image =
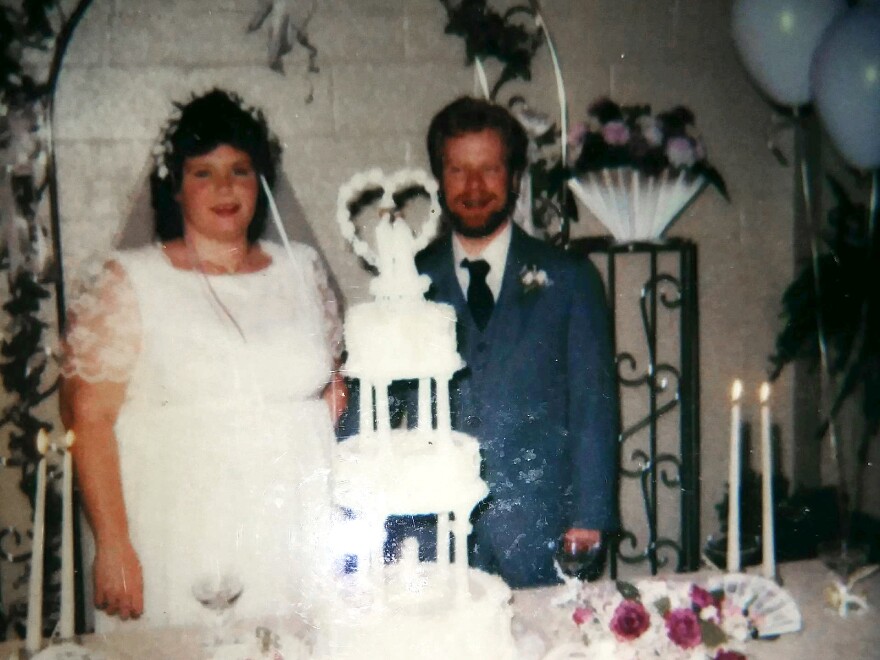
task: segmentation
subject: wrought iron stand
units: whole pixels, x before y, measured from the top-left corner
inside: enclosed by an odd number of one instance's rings
[[[592,255],[601,269],[604,261],[609,306],[615,325],[615,355],[622,411],[635,409],[636,413],[623,415],[619,439],[621,492],[636,484],[642,497],[643,520],[634,519],[622,506],[621,529],[610,544],[610,574],[615,578],[622,564],[648,564],[652,576],[670,564],[670,555],[674,555],[674,571],[696,571],[700,560],[699,443],[699,360],[696,244],[686,240],[672,239],[661,242],[616,243],[609,237],[573,240],[568,249],[577,254]],[[621,345],[623,315],[636,304],[641,320],[645,345]],[[645,275],[639,292],[621,286],[624,272],[631,273],[634,268]],[[680,517],[680,534],[666,534],[658,524],[660,512],[671,518]],[[662,416],[678,414],[678,426],[659,428]],[[676,498],[680,512],[674,512]]]

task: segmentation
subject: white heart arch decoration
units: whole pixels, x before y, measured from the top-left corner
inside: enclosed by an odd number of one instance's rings
[[[371,292],[378,297],[398,297],[421,296],[428,287],[428,279],[418,275],[414,262],[415,255],[426,246],[437,233],[441,212],[438,195],[438,185],[435,179],[421,169],[403,169],[386,176],[381,169],[375,168],[356,174],[341,186],[338,194],[336,220],[342,235],[351,246],[354,253],[379,271],[379,275],[371,284]],[[359,236],[351,215],[351,205],[367,191],[378,189],[382,191],[382,197],[379,203],[379,223],[376,228],[375,249]],[[423,189],[431,199],[428,215],[416,235],[402,219],[402,215],[394,199],[394,194],[415,187]]]

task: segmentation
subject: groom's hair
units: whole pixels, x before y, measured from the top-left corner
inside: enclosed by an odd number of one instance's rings
[[[452,102],[437,113],[431,121],[427,136],[427,146],[431,169],[437,181],[442,181],[443,163],[443,149],[447,139],[488,129],[496,131],[500,137],[505,148],[506,164],[511,181],[517,179],[525,170],[527,163],[528,138],[523,128],[507,109],[489,101],[463,96]]]
[[[236,93],[216,88],[200,96],[194,96],[187,104],[175,104],[180,118],[170,120],[160,140],[161,164],[165,165],[165,172],[161,174],[158,166],[154,168],[150,178],[152,203],[154,209],[157,237],[164,241],[183,237],[184,221],[176,197],[181,188],[185,159],[206,154],[224,144],[247,153],[257,174],[265,176],[270,188],[274,186],[281,150],[278,140],[271,132],[261,110],[247,106]],[[268,211],[268,199],[260,186],[255,211],[247,232],[248,242],[255,242],[261,235],[265,227]]]

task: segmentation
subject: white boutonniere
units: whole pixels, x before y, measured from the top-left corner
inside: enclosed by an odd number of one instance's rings
[[[541,290],[552,285],[552,281],[544,270],[539,268],[535,265],[529,265],[522,268],[520,272],[520,280],[523,294],[527,294]]]

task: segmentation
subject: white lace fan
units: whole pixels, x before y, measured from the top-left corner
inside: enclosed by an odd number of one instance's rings
[[[799,608],[790,593],[773,581],[762,576],[739,573],[724,574],[708,583],[709,590],[721,589],[724,593],[725,600],[729,600],[744,610],[757,629],[759,637],[770,637],[798,631],[802,626],[802,618]]]
[[[702,189],[706,182],[702,176],[689,177],[683,172],[675,175],[666,170],[659,176],[647,176],[635,169],[626,167],[589,172],[579,178],[568,180],[569,187],[578,199],[604,224],[618,241],[658,240],[673,221]]]

